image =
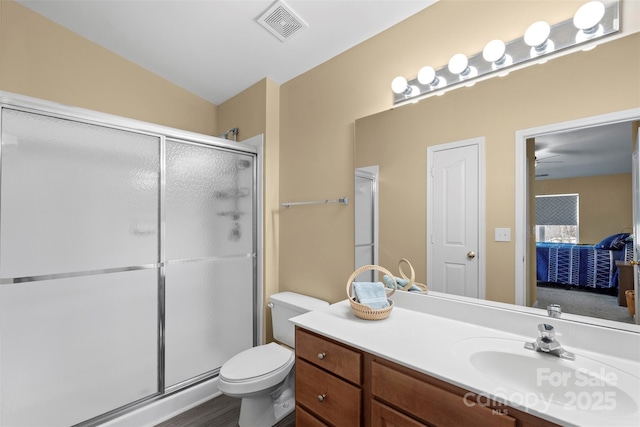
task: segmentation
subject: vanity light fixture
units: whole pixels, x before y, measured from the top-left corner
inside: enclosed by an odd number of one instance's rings
[[[552,25],[543,21],[536,22],[529,26],[522,37],[506,42],[499,40],[493,40],[487,43],[482,52],[469,56],[462,54],[453,55],[448,64],[438,69],[429,66],[421,67],[416,78],[408,81],[405,77],[399,76],[392,80],[393,105],[403,104],[409,101],[416,101],[434,95],[441,95],[447,91],[462,86],[471,86],[481,78],[485,79],[495,75],[502,76],[507,75],[510,69],[533,61],[542,63],[555,53],[582,45],[584,50],[595,47],[596,40],[618,32],[620,19],[620,0],[590,1],[579,8],[572,18]]]

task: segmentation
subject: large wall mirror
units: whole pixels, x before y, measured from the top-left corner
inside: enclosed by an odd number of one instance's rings
[[[535,206],[536,195],[579,195],[578,231],[564,241],[585,246],[601,243],[606,237],[631,232],[633,225],[631,153],[634,148],[640,114],[640,84],[637,77],[640,73],[640,33],[606,43],[591,51],[574,53],[480,83],[356,120],[355,168],[378,165],[379,229],[379,264],[394,267],[402,257],[409,259],[415,267],[417,281],[426,283],[428,240],[427,152],[439,146],[483,137],[481,157],[484,179],[481,232],[485,238],[485,244],[477,250],[475,259],[484,263],[485,300],[542,307],[554,300],[548,291],[563,290],[584,298],[606,296],[617,300],[616,289],[590,289],[581,285],[553,286],[555,278],[539,279],[536,274],[536,244],[535,217],[525,206]],[[568,170],[578,161],[587,161],[576,168],[583,171],[595,165],[594,157],[586,156],[589,151],[601,158],[613,153],[613,140],[620,140],[621,154],[619,165],[586,176],[568,175]],[[606,319],[635,330],[638,326],[628,325],[629,317]],[[585,311],[577,314],[591,316],[595,323],[602,323],[600,315]],[[626,64],[615,69],[615,78],[602,78],[611,74],[614,64]],[[554,240],[550,226],[545,239]],[[496,233],[509,230],[507,237]],[[618,309],[629,312],[623,304]],[[593,124],[587,118],[597,118]]]

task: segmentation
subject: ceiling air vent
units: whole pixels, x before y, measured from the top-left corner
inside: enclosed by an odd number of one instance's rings
[[[292,10],[283,1],[278,0],[269,7],[261,16],[257,18],[257,22],[282,42],[287,40],[302,29],[307,27],[307,24]]]

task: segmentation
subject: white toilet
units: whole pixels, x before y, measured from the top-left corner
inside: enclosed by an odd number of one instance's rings
[[[269,306],[272,310],[272,322],[274,339],[282,344],[271,343],[254,347],[244,351],[231,358],[221,367],[219,375],[219,389],[223,394],[233,397],[242,398],[239,422],[239,427],[271,427],[295,409],[295,373],[294,366],[295,326],[288,319],[310,311],[328,306],[328,302],[292,292],[283,292],[271,295]]]

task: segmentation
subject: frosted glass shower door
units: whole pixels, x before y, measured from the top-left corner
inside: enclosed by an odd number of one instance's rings
[[[377,263],[375,253],[376,249],[375,226],[375,209],[376,177],[370,173],[360,170],[356,170],[355,179],[355,265],[356,269],[362,266]],[[362,281],[370,281],[377,280],[375,271],[369,270],[360,274],[356,279]]]
[[[158,393],[158,342],[159,181],[160,137],[3,107],[2,111],[0,199],[0,426],[67,426],[79,423]]]
[[[166,186],[165,251],[167,263],[165,270],[165,387],[171,387],[214,371],[232,356],[254,345],[255,300],[255,197],[254,170],[255,159],[252,155],[209,146],[166,140]]]

